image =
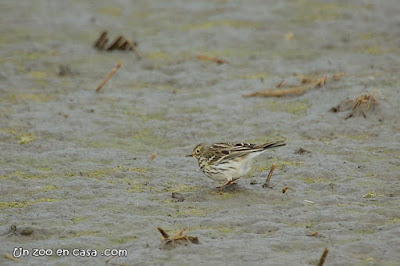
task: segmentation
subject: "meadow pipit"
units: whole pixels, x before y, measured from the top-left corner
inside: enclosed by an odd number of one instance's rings
[[[285,139],[258,145],[258,144],[241,143],[233,144],[230,143],[200,144],[196,146],[191,154],[187,155],[187,157],[193,157],[197,159],[200,168],[206,176],[216,181],[221,181],[225,180],[225,182],[218,190],[222,190],[225,186],[233,183],[233,182],[249,172],[253,159],[264,152],[268,149],[274,148],[287,145],[286,144]]]

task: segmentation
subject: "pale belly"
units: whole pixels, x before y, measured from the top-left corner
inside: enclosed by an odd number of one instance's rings
[[[206,166],[203,167],[203,173],[211,179],[217,181],[224,181],[228,180],[229,181],[235,178],[241,177],[245,175],[250,171],[251,165],[250,161],[245,161],[237,162],[233,161],[235,162],[231,162],[228,164],[221,164],[213,168]]]

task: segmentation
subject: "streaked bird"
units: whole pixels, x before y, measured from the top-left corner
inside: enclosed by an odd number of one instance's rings
[[[216,181],[226,181],[218,190],[222,190],[226,185],[230,185],[235,181],[249,172],[254,158],[260,155],[269,149],[284,146],[286,145],[285,139],[282,140],[274,141],[263,144],[240,143],[234,144],[230,143],[198,144],[187,157],[192,157],[197,159],[200,168],[206,176]]]

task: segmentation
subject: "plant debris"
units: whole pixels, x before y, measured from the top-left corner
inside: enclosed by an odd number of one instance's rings
[[[136,42],[132,42],[124,37],[123,35],[119,35],[111,44],[107,46],[109,39],[107,36],[108,32],[107,31],[103,31],[95,42],[94,47],[99,50],[113,51],[114,50],[121,50],[130,51],[130,50],[134,51],[139,60],[140,58],[141,60],[141,55],[137,49],[138,43]]]
[[[229,62],[226,60],[217,58],[204,55],[197,55],[196,58],[200,60],[210,61],[215,62],[219,64],[225,64]]]
[[[183,202],[185,200],[182,194],[178,192],[172,192],[172,193],[171,197],[176,200],[173,201],[175,202]]]
[[[318,87],[323,87],[321,86],[326,85],[329,79],[333,79],[335,81],[339,81],[346,73],[338,73],[331,76],[332,77],[325,76],[317,78],[302,78],[299,85],[285,85],[285,80],[283,80],[273,89],[269,89],[252,93],[241,95],[246,98],[249,97],[280,97],[292,95],[301,95],[305,93],[310,89]],[[291,87],[284,89],[279,89],[282,87]]]
[[[296,151],[295,154],[298,154],[311,153],[311,152],[305,149],[301,148],[298,148],[300,149]]]
[[[373,110],[379,103],[378,99],[375,96],[376,92],[371,92],[373,93],[364,94],[357,97],[356,99],[352,100],[352,99],[345,101],[345,102],[331,108],[331,111],[336,113],[339,112],[349,111],[348,115],[345,116],[345,120],[349,119],[349,118],[361,115],[365,118],[366,118],[366,112]]]
[[[275,167],[274,163],[271,167],[270,171],[265,182],[262,186],[264,188],[268,187],[269,188],[273,188],[269,186],[269,183],[272,176],[272,174],[275,168]]]
[[[10,254],[6,253],[5,255],[4,253],[4,258],[10,260],[17,262],[23,262],[19,259],[14,257]]]
[[[67,65],[60,64],[59,66],[59,70],[58,75],[61,76],[74,76],[78,74],[77,72],[73,72],[69,66]]]
[[[185,235],[187,234],[183,234],[186,229],[182,229],[175,234],[171,236],[167,233],[160,227],[157,227],[158,231],[161,233],[162,237],[161,236],[162,247],[164,248],[169,247],[173,247],[177,245],[183,244],[186,245],[190,243],[196,244],[200,244],[199,243],[198,237],[190,236]]]
[[[286,193],[286,192],[289,188],[289,186],[286,186],[282,189],[282,193]]]
[[[329,251],[329,249],[327,248],[325,248],[323,253],[318,264],[318,266],[323,266],[324,264]]]
[[[100,91],[100,90],[107,82],[117,71],[122,65],[123,63],[122,59],[107,75],[104,79],[98,86],[96,89],[96,92]]]
[[[157,155],[158,154],[154,153],[149,157],[150,161],[151,161],[155,159]]]

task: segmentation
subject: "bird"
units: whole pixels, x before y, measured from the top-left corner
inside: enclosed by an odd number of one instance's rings
[[[206,176],[215,181],[226,181],[218,190],[221,191],[225,186],[230,185],[235,181],[249,172],[254,158],[260,155],[269,149],[285,146],[286,139],[280,139],[282,140],[273,141],[262,144],[238,143],[235,144],[231,143],[218,143],[210,144],[200,143],[193,149],[192,153],[185,157],[192,157],[198,160],[199,167]]]

